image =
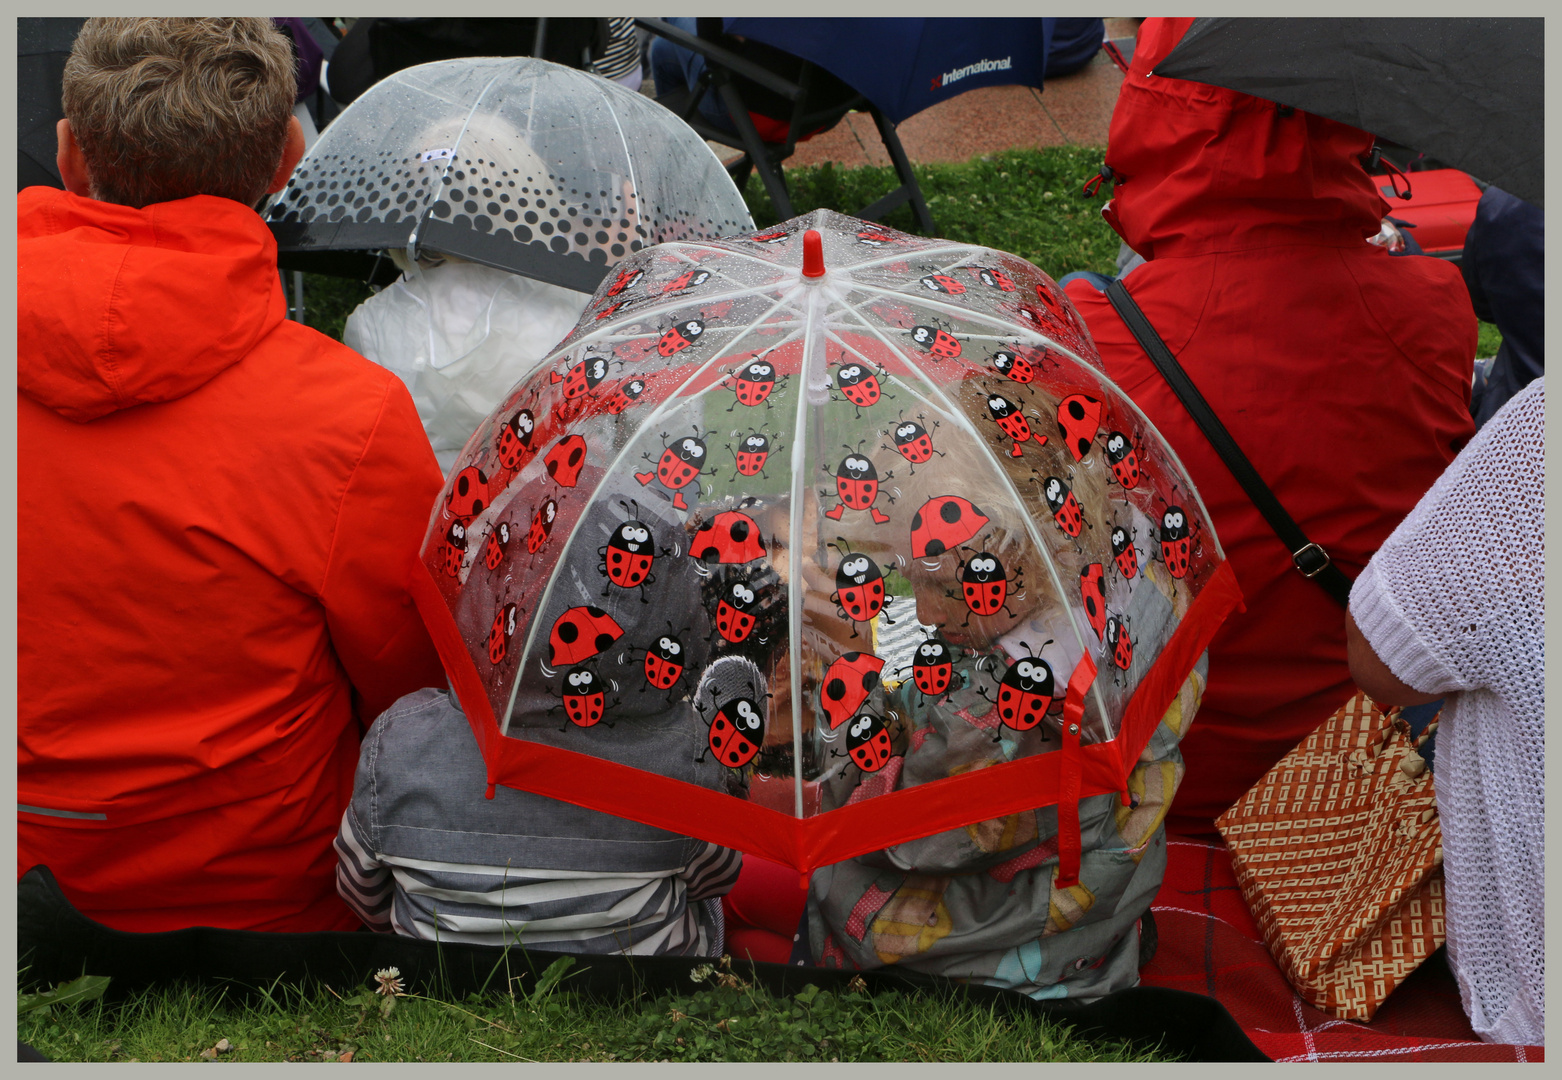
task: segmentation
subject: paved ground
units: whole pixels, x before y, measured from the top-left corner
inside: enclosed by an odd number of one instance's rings
[[[1071,75],[1047,79],[1044,90],[1018,86],[992,87],[973,90],[928,109],[900,124],[898,131],[909,158],[916,163],[954,162],[1015,147],[1040,147],[1063,144],[1104,146],[1122,74],[1104,53],[1098,53],[1085,68]],[[784,165],[793,167],[833,162],[844,167],[891,164],[874,124],[868,114],[852,113],[831,130],[802,143]],[[1132,38],[1137,23],[1130,18],[1105,19],[1108,38]],[[712,146],[725,161],[737,155],[731,148],[713,142]]]

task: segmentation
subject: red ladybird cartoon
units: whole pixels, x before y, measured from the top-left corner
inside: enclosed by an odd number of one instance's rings
[[[941,273],[926,275],[920,279],[920,284],[930,291],[953,296],[963,294],[966,290],[965,285],[952,277]]]
[[[508,644],[516,629],[518,608],[514,602],[505,605],[496,616],[491,626],[488,641],[488,655],[491,663],[497,665],[503,662],[508,654]]]
[[[608,373],[609,363],[607,357],[595,356],[587,356],[568,368],[566,374],[561,376],[557,371],[550,372],[550,382],[554,384],[563,383],[563,392],[567,400],[573,400],[592,390],[604,380]]]
[[[550,498],[537,508],[533,515],[527,535],[527,546],[529,554],[535,555],[549,539],[557,513],[557,502]]]
[[[1077,317],[1069,306],[1065,305],[1060,297],[1055,295],[1043,284],[1038,282],[1035,287],[1038,300],[1042,303],[1048,317],[1053,321],[1072,328],[1077,331],[1079,327]]]
[[[1089,452],[1099,428],[1102,404],[1098,399],[1084,394],[1074,394],[1063,398],[1058,407],[1057,422],[1065,444],[1076,462],[1082,460]]]
[[[1163,560],[1171,576],[1180,580],[1188,571],[1191,551],[1190,522],[1183,508],[1169,504],[1162,516],[1160,532],[1160,546]]]
[[[927,351],[933,359],[953,359],[961,356],[962,348],[960,341],[945,330],[926,325],[916,325],[910,332],[912,341]]]
[[[581,728],[591,728],[601,721],[608,706],[605,700],[605,684],[601,677],[588,668],[576,668],[568,673],[565,679],[560,703],[565,711],[567,721],[564,730],[571,723]]]
[[[438,555],[443,571],[451,577],[458,577],[463,563],[466,549],[465,527],[459,520],[451,524],[439,546]]]
[[[1090,563],[1081,570],[1081,592],[1088,622],[1100,640],[1106,625],[1106,602],[1104,568],[1101,563]]]
[[[875,773],[888,763],[892,755],[892,744],[886,725],[882,719],[871,713],[864,712],[853,717],[847,728],[847,747],[850,758],[864,773]]]
[[[497,452],[501,464],[505,469],[516,470],[520,467],[524,455],[530,451],[530,442],[535,426],[534,415],[528,409],[521,409],[501,426],[497,444]]]
[[[912,556],[916,558],[936,558],[948,551],[954,550],[981,531],[991,521],[981,510],[963,497],[945,495],[932,497],[918,509],[912,520],[911,535]]]
[[[658,690],[670,690],[680,679],[685,669],[687,660],[684,646],[679,636],[671,632],[671,624],[669,624],[669,633],[659,637],[656,643],[646,651],[643,667],[647,683]]]
[[[1054,698],[1055,679],[1050,665],[1038,656],[1027,655],[1009,666],[1000,684],[996,703],[1001,725],[1020,732],[1028,731],[1038,726],[1049,712],[1061,712],[1061,699]],[[1022,643],[1028,651],[1029,646]]]
[[[699,437],[696,429],[696,435],[684,437],[671,444],[664,443],[668,435],[663,431],[664,449],[655,463],[655,472],[635,473],[635,479],[644,486],[656,480],[673,493],[673,505],[679,509],[690,509],[683,495],[683,490],[696,481],[706,462],[706,443]],[[650,455],[646,452],[644,459],[651,461]]]
[[[902,419],[890,432],[894,441],[894,447],[884,446],[885,449],[893,449],[911,463],[911,474],[915,476],[915,465],[928,462],[935,453],[945,457],[944,451],[935,450],[930,433],[920,422]],[[939,422],[935,420],[934,428],[940,427]],[[918,421],[926,418],[919,414]]]
[[[890,244],[894,244],[898,242],[895,237],[882,230],[870,226],[859,231],[857,237],[859,243],[871,247],[879,247]]]
[[[916,686],[924,695],[935,698],[946,693],[951,685],[953,670],[953,656],[951,647],[935,632],[918,645],[912,660],[912,672]]]
[[[974,268],[978,278],[984,285],[1005,292],[1014,292],[1016,287],[1011,276],[1000,268]]]
[[[765,553],[758,526],[752,518],[740,511],[723,511],[696,532],[688,547],[690,556],[705,563],[744,564],[763,557]]]
[[[851,552],[842,545],[828,544],[842,551],[842,560],[837,570],[835,582],[836,590],[828,599],[837,605],[839,616],[855,623],[869,623],[882,612],[886,612],[886,621],[893,625],[893,621],[888,619],[887,609],[893,600],[886,595],[883,572],[873,560],[864,555]],[[853,637],[858,633],[854,624]]]
[[[1015,350],[1005,349],[995,353],[991,359],[992,367],[1016,383],[1028,384],[1034,381],[1037,371],[1030,361]]]
[[[880,478],[871,460],[861,453],[851,452],[843,458],[836,471],[836,492],[840,500],[837,506],[825,512],[825,516],[833,520],[840,520],[845,510],[850,509],[869,512],[875,524],[881,524],[890,520],[889,516],[881,512],[873,505],[880,491]],[[884,479],[893,478],[893,472],[885,474]]]
[[[763,243],[778,243],[783,242],[789,238],[791,234],[785,230],[774,230],[769,232],[755,235],[749,238],[754,242]]]
[[[1136,448],[1125,433],[1113,431],[1108,434],[1105,444],[1106,454],[1114,477],[1125,490],[1137,487],[1140,479],[1140,469]]]
[[[1132,666],[1134,641],[1130,638],[1126,621],[1116,616],[1112,616],[1106,621],[1104,637],[1105,644],[1110,649],[1114,666],[1125,673]]]
[[[644,392],[646,385],[643,379],[636,377],[631,377],[623,380],[616,386],[607,403],[607,411],[613,415],[620,415],[635,402]]]
[[[605,650],[623,635],[623,629],[613,617],[602,609],[587,605],[570,608],[556,619],[549,636],[549,666],[555,668],[568,664],[577,664]]]
[[[728,448],[734,455],[737,472],[744,476],[768,475],[763,472],[765,464],[772,449],[770,437],[766,434],[752,431],[735,450],[729,443]]]
[[[1130,580],[1136,576],[1138,569],[1137,551],[1129,530],[1117,525],[1111,532],[1110,541],[1116,567],[1125,579]]]
[[[1017,573],[1012,581],[1000,560],[989,552],[983,551],[959,563],[959,577],[962,597],[970,613],[986,617],[994,616],[1001,610],[1014,617],[1014,613],[1007,608],[1006,600],[1023,586],[1022,573]]]
[[[613,531],[606,545],[597,550],[602,561],[598,570],[608,578],[609,586],[602,594],[608,596],[613,586],[628,589],[639,588],[641,592],[641,603],[648,603],[644,587],[655,582],[655,577],[650,574],[656,556],[655,541],[649,527],[638,519],[638,504],[631,513],[628,505],[620,499],[620,505],[633,515]],[[667,549],[662,549],[663,556],[672,553]]]
[[[1048,475],[1043,482],[1043,491],[1044,497],[1058,527],[1065,535],[1077,540],[1085,524],[1080,506],[1069,485],[1060,478]]]
[[[585,463],[587,446],[583,438],[579,435],[572,434],[562,438],[549,450],[544,459],[547,473],[557,483],[563,487],[573,487],[577,484],[580,472]]]
[[[613,284],[607,290],[605,295],[609,297],[616,296],[623,292],[637,283],[643,275],[643,269],[636,268],[631,270],[621,270]]]
[[[467,524],[487,506],[489,501],[488,478],[476,465],[466,467],[456,474],[445,503],[445,510],[463,525]]]
[[[694,267],[688,269],[667,283],[662,290],[662,294],[666,295],[686,291],[697,287],[705,283],[712,276],[710,271],[700,267]]]
[[[657,343],[657,352],[664,357],[669,357],[695,343],[704,331],[705,323],[697,318],[678,323],[664,331]]]
[[[774,364],[764,357],[756,357],[736,369],[732,375],[732,386],[737,400],[727,411],[731,411],[739,404],[755,408],[767,400],[777,385],[778,379]]]
[[[857,407],[859,418],[861,409],[873,406],[881,400],[882,390],[879,378],[882,371],[877,372],[863,363],[855,362],[843,363],[837,368],[836,381],[844,397]]]
[[[623,305],[623,301],[617,301],[600,311],[595,317],[598,321],[612,317]]]
[[[987,406],[989,413],[1006,436],[1013,440],[1010,452],[1010,457],[1018,457],[1022,455],[1021,443],[1032,439],[1038,446],[1045,446],[1048,436],[1035,434],[1024,416],[1020,406],[997,394],[990,394],[987,400]]]
[[[880,683],[880,673],[884,665],[884,660],[870,654],[853,651],[845,654],[834,661],[825,672],[821,687],[821,706],[829,722],[829,729],[834,730],[851,717]]]
[[[499,522],[490,533],[484,548],[484,563],[486,568],[491,571],[497,569],[503,560],[506,548],[510,540],[510,527],[508,522]]]
[[[742,767],[754,759],[763,744],[765,719],[760,707],[754,700],[744,697],[735,697],[719,705],[710,723],[708,734],[708,749],[721,764],[734,769]],[[699,760],[703,761],[705,756],[702,751]]]
[[[734,644],[742,643],[752,631],[757,621],[752,613],[756,600],[756,594],[752,586],[742,581],[737,581],[728,586],[718,602],[715,620],[718,634],[724,639]]]

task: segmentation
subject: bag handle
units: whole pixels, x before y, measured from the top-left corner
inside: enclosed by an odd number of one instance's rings
[[[1104,290],[1107,298],[1253,503],[1289,551],[1297,571],[1314,582],[1343,607],[1347,606],[1352,582],[1331,560],[1325,549],[1309,539],[1260,476],[1118,278]]]

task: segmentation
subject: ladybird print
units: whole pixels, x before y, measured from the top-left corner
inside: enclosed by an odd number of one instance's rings
[[[965,285],[957,280],[945,274],[938,273],[925,276],[920,279],[920,284],[925,288],[930,291],[952,296],[961,295],[966,291]]]
[[[573,487],[577,484],[580,472],[585,463],[587,445],[581,436],[572,434],[561,438],[545,456],[544,461],[548,476],[562,487]]]
[[[1125,621],[1113,615],[1106,621],[1104,638],[1106,646],[1110,649],[1114,666],[1125,673],[1132,666],[1134,642],[1131,640]]]
[[[748,637],[757,622],[752,612],[756,602],[756,594],[752,587],[743,581],[731,583],[718,602],[715,621],[718,634],[732,644],[740,644]]]
[[[686,655],[684,643],[676,636],[670,633],[658,638],[657,642],[646,652],[643,668],[647,682],[650,686],[660,690],[670,690],[680,679],[686,667]]]
[[[836,492],[840,500],[837,506],[825,512],[825,517],[839,521],[846,509],[869,512],[875,524],[881,524],[889,521],[890,517],[873,506],[880,491],[880,478],[872,461],[860,453],[852,452],[843,458],[836,471]],[[887,473],[884,478],[891,479],[894,473]]]
[[[698,287],[706,282],[712,276],[711,271],[698,267],[694,267],[686,270],[663,286],[661,294],[666,295],[684,292]]]
[[[991,360],[993,367],[999,372],[1016,383],[1031,384],[1037,375],[1035,366],[1016,350],[1006,349],[995,353]]]
[[[643,269],[621,270],[615,281],[607,290],[605,295],[609,297],[617,296],[637,283],[643,275]]]
[[[1067,483],[1055,476],[1047,476],[1043,483],[1043,494],[1056,525],[1065,535],[1077,540],[1085,524],[1080,504]]]
[[[569,664],[576,664],[604,651],[623,635],[623,629],[613,617],[602,609],[592,606],[579,606],[568,609],[556,619],[549,636],[549,666],[555,668]]]
[[[978,278],[984,286],[1006,292],[1014,292],[1016,287],[1011,276],[1000,268],[974,268]]]
[[[882,719],[871,713],[860,713],[852,719],[847,729],[847,749],[852,762],[865,773],[876,773],[888,763],[892,755],[892,744],[887,728]]]
[[[935,453],[943,457],[945,452],[935,450],[930,433],[920,422],[902,419],[891,431],[895,446],[884,446],[885,449],[893,449],[911,463],[911,474],[915,476],[915,465],[927,463]],[[935,421],[934,428],[938,428],[939,422]],[[919,415],[919,420],[926,418]]]
[[[464,525],[470,523],[489,503],[488,477],[475,465],[460,470],[454,478],[450,492],[445,501],[445,510]]]
[[[836,591],[830,595],[830,601],[838,605],[838,615],[855,623],[870,622],[889,606],[891,599],[886,596],[883,572],[877,564],[865,555],[843,552],[842,562],[838,568],[835,581]]]
[[[557,515],[557,502],[550,498],[537,508],[533,515],[527,535],[527,543],[528,553],[534,555],[542,548],[549,538]]]
[[[674,492],[673,505],[679,509],[690,509],[683,495],[683,490],[696,480],[705,464],[706,456],[706,443],[696,435],[682,438],[671,444],[666,444],[660,456],[655,462],[655,472],[635,473],[635,479],[643,485],[648,485],[654,480],[659,481],[668,490]],[[644,458],[650,462],[650,455],[645,453]],[[666,433],[662,433],[662,439],[666,439]]]
[[[1044,435],[1037,435],[1030,426],[1019,406],[1001,395],[991,393],[987,400],[987,408],[992,419],[997,423],[1003,434],[1013,441],[1009,452],[1011,457],[1020,457],[1023,453],[1021,444],[1028,440],[1034,441],[1038,447],[1045,445],[1048,437]]]
[[[872,247],[878,247],[898,243],[895,237],[880,229],[868,227],[857,232],[858,243]]]
[[[991,521],[982,511],[963,497],[944,495],[929,499],[913,516],[911,530],[911,547],[913,558],[936,558],[969,540]]]
[[[1121,526],[1115,526],[1111,533],[1110,542],[1116,567],[1125,580],[1132,580],[1138,572],[1138,556],[1130,532]]]
[[[1009,666],[999,687],[997,706],[1001,725],[1020,732],[1031,730],[1039,725],[1048,713],[1054,710],[1054,693],[1055,681],[1051,666],[1044,660],[1035,656],[1025,656]]]
[[[1082,460],[1090,451],[1099,428],[1102,403],[1097,399],[1084,394],[1074,394],[1066,397],[1058,404],[1057,422],[1065,444],[1076,462]]]
[[[936,632],[919,644],[913,656],[912,669],[915,685],[926,696],[937,697],[946,693],[951,685],[953,669],[953,656],[950,646]]]
[[[502,563],[510,538],[510,527],[508,522],[499,522],[488,536],[484,549],[484,565],[488,570],[493,571]]]
[[[913,342],[927,351],[933,359],[953,359],[961,356],[962,346],[958,339],[946,331],[932,326],[918,325],[913,328],[910,335]]]
[[[555,384],[563,382],[563,392],[567,400],[574,400],[593,389],[603,381],[608,373],[608,358],[588,356],[568,368],[566,374],[562,376],[556,371],[550,372],[550,381]]]
[[[646,389],[646,385],[643,379],[636,377],[631,377],[623,380],[617,385],[607,401],[607,411],[613,415],[621,414],[639,399]]]
[[[765,403],[779,382],[773,363],[760,356],[739,367],[732,376],[736,401],[727,411],[731,411],[739,404],[749,407],[756,407]]]
[[[1106,625],[1106,601],[1104,575],[1104,567],[1099,563],[1090,563],[1081,572],[1081,591],[1088,622],[1100,640]]]
[[[491,626],[488,641],[488,655],[491,663],[497,666],[505,660],[508,654],[508,644],[516,629],[518,609],[516,603],[508,603],[497,614]]]
[[[734,455],[736,469],[739,474],[745,476],[769,476],[763,472],[765,464],[771,451],[771,441],[768,434],[753,432],[744,438],[738,449],[734,449],[729,443],[728,448]]]
[[[567,720],[566,727],[571,723],[581,728],[590,728],[602,721],[606,708],[604,683],[600,677],[588,669],[576,669],[569,672],[565,679],[561,701]]]
[[[1123,432],[1113,431],[1106,436],[1105,447],[1108,461],[1111,467],[1113,477],[1125,490],[1137,487],[1140,479],[1140,468],[1136,448]]]
[[[1006,599],[1023,586],[1018,574],[1012,583],[1004,566],[996,556],[984,551],[959,564],[959,578],[961,585],[961,596],[972,614],[991,617],[1001,610],[1014,617],[1014,613],[1007,608]]]
[[[855,651],[846,653],[834,661],[825,672],[821,687],[821,706],[829,722],[829,728],[834,731],[851,716],[880,684],[880,673],[884,665],[884,660],[869,654]]]
[[[753,700],[746,698],[735,698],[719,706],[708,730],[708,751],[722,764],[735,769],[748,764],[758,753],[763,743],[765,722],[763,713]],[[705,760],[702,752],[700,760]]]
[[[658,353],[664,357],[669,357],[689,347],[697,341],[705,329],[705,323],[697,318],[676,324],[664,331],[657,343]]]
[[[859,409],[871,407],[881,400],[882,391],[877,373],[860,362],[842,363],[837,369],[836,380],[843,396]]]
[[[1162,516],[1160,534],[1160,544],[1162,559],[1173,578],[1182,579],[1188,571],[1191,549],[1189,520],[1183,508],[1173,505],[1168,507]]]
[[[507,420],[500,429],[497,445],[497,452],[501,465],[506,469],[514,471],[519,469],[526,454],[530,452],[530,443],[535,426],[534,415],[528,409],[521,409]]]
[[[689,546],[689,556],[706,563],[743,564],[762,558],[765,553],[758,526],[751,517],[739,511],[723,511],[696,532]]]
[[[463,563],[466,549],[465,527],[459,520],[451,524],[439,546],[438,557],[444,572],[451,577],[458,577]]]
[[[602,594],[607,597],[613,585],[626,589],[641,588],[641,603],[647,603],[644,586],[654,583],[655,579],[650,573],[656,556],[654,538],[648,526],[632,516],[614,530],[605,546],[598,549],[598,555],[603,560],[597,569],[609,579],[609,588]],[[663,555],[671,554],[664,548]]]

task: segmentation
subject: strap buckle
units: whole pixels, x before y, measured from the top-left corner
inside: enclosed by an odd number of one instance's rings
[[[1292,554],[1293,564],[1302,575],[1310,579],[1315,577],[1331,566],[1330,556],[1317,544],[1310,542]]]

